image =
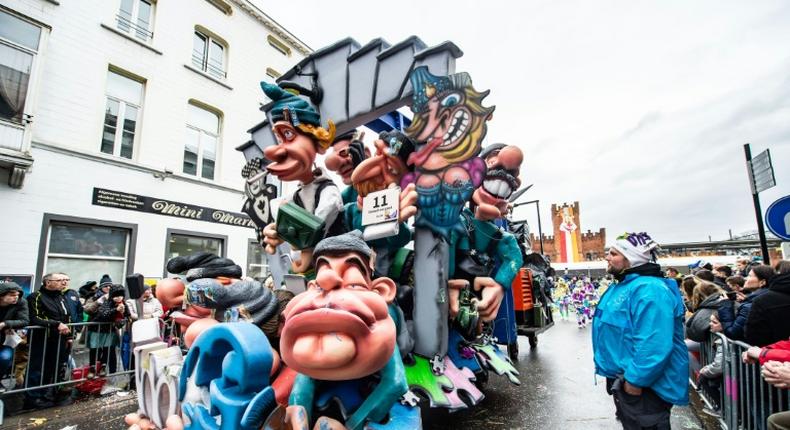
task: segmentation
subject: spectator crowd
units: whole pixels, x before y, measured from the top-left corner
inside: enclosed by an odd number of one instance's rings
[[[112,281],[106,273],[98,281],[88,281],[76,290],[70,287],[71,279],[67,274],[55,272],[44,275],[40,288],[25,297],[23,289],[15,282],[0,282],[0,394],[5,405],[5,413],[9,415],[29,410],[70,404],[80,392],[94,393],[100,391],[107,377],[121,370],[131,370],[134,364],[128,347],[123,341],[129,338],[129,322],[142,318],[159,318],[163,316],[162,306],[154,296],[150,287],[146,287],[139,305],[136,300],[127,300],[125,287]],[[84,383],[74,385],[68,381],[86,379]]]
[[[721,342],[717,337],[714,343],[714,354],[703,367],[699,360],[701,344],[710,338],[710,333],[720,333],[729,339],[752,345],[741,357],[745,363],[759,363],[763,379],[769,384],[781,389],[790,388],[790,261],[782,260],[771,266],[752,262],[747,259],[738,259],[735,269],[725,265],[702,264],[687,275],[682,277],[675,271],[666,275],[677,280],[686,303],[686,342],[689,352],[691,374],[696,375],[698,388],[706,392],[714,402],[713,409],[705,409],[708,414],[719,416],[721,405],[717,402],[721,397],[723,366],[723,354]],[[790,429],[790,410],[769,415],[767,426],[769,430]]]

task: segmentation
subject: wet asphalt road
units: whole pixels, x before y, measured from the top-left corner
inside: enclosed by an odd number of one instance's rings
[[[520,372],[521,386],[512,385],[503,377],[492,375],[482,403],[471,409],[450,414],[442,410],[432,410],[424,414],[423,428],[427,430],[496,429],[577,429],[584,430],[621,428],[614,418],[614,405],[605,391],[605,381],[599,377],[596,386],[593,372],[591,338],[591,327],[579,330],[574,322],[561,320],[539,337],[539,346],[531,351],[525,337],[519,337],[520,355],[517,366]],[[138,408],[133,396],[110,396],[82,402],[63,408],[55,408],[7,418],[1,429],[62,429],[68,425],[77,425],[76,430],[120,430],[125,428],[122,421],[124,415]],[[673,411],[672,429],[703,429],[688,407],[681,408],[675,407]],[[48,418],[37,426],[31,418]]]
[[[610,397],[605,390],[605,379],[598,377],[596,386],[593,368],[591,336],[592,328],[578,329],[575,322],[558,320],[553,327],[540,335],[537,349],[530,350],[526,337],[519,337],[519,360],[517,367],[520,373],[521,386],[511,385],[506,378],[492,374],[483,402],[473,409],[454,413],[434,413],[424,419],[424,428],[433,430],[488,429],[564,429],[572,430],[615,429],[622,428],[614,418],[614,406]],[[688,407],[673,407],[672,429],[702,429],[701,425]]]

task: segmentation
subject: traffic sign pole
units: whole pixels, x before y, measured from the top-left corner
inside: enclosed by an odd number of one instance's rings
[[[763,260],[763,264],[770,264],[770,255],[769,257],[767,242],[759,198],[759,194],[756,187],[753,172],[753,168],[751,163],[752,157],[751,155],[750,144],[746,143],[744,146],[747,168],[751,185],[753,200],[757,222],[758,232]]]

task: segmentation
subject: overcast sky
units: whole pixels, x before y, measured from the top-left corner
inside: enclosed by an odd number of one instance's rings
[[[730,228],[734,234],[757,228],[743,155],[743,143],[751,142],[754,155],[770,147],[778,185],[760,195],[764,210],[776,199],[790,193],[790,1],[554,1],[400,1],[396,2],[303,0],[296,2],[254,0],[264,11],[315,50],[350,35],[362,44],[378,36],[393,43],[415,34],[430,46],[451,39],[465,52],[456,64],[456,70],[469,72],[477,90],[491,89],[487,104],[497,106],[493,120],[489,122],[487,141],[520,145],[526,156],[522,169],[523,182],[536,184],[522,199],[541,199],[544,230],[550,232],[550,203],[580,201],[582,230],[607,228],[609,242],[622,231],[647,231],[660,242],[727,239]],[[516,218],[527,217],[536,232],[534,207],[517,209]]]

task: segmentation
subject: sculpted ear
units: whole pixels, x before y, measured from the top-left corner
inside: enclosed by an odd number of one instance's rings
[[[371,289],[381,295],[387,303],[392,303],[396,295],[397,290],[396,285],[392,279],[385,277],[380,277],[371,282]]]

